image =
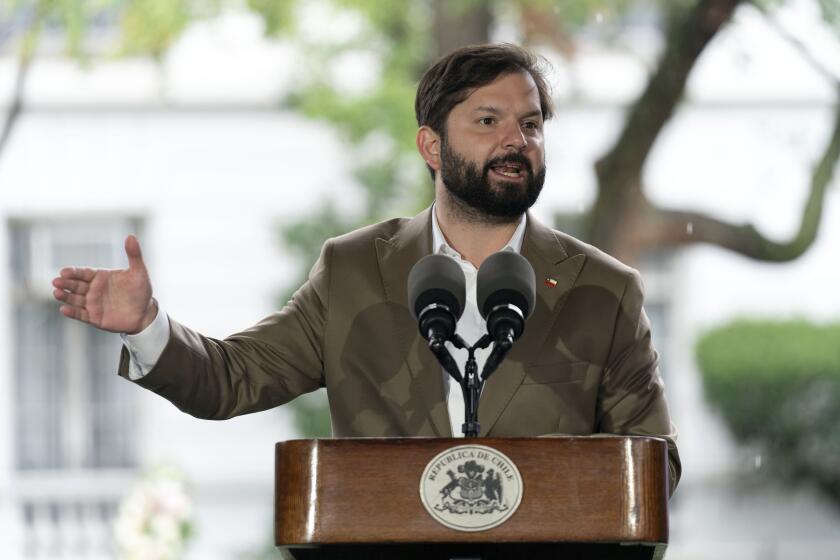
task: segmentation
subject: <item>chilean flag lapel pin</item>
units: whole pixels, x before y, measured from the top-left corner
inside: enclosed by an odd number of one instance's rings
[[[547,287],[552,288],[556,287],[558,281],[552,278],[546,278],[544,282],[544,283]]]

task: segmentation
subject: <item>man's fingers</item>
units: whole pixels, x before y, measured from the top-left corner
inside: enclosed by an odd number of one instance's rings
[[[88,323],[90,318],[88,312],[82,308],[74,307],[70,305],[63,305],[60,307],[60,311],[64,316],[79,320]]]
[[[81,280],[87,282],[92,281],[96,273],[94,269],[90,268],[66,267],[61,269],[59,273],[61,278]]]
[[[59,289],[68,291],[82,295],[86,295],[91,285],[87,282],[62,278],[55,278],[53,281],[53,286]]]
[[[86,301],[84,296],[71,293],[62,290],[56,289],[53,292],[54,297],[60,301],[64,302],[73,306],[83,308],[85,307]]]
[[[143,261],[142,254],[139,242],[134,235],[128,235],[125,241],[125,249],[129,264],[129,269],[145,269],[145,265]]]
[[[74,294],[70,293],[66,293],[66,298],[62,301],[75,307],[84,308],[86,305],[86,300],[84,296]]]

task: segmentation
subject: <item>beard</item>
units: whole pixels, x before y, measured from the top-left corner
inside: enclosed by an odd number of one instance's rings
[[[546,168],[543,164],[535,175],[528,159],[520,153],[512,153],[486,161],[482,169],[453,150],[444,137],[441,143],[441,179],[454,201],[466,215],[478,221],[494,223],[510,223],[519,219],[537,200],[544,184]],[[524,184],[499,180],[494,185],[490,183],[489,175],[491,168],[506,163],[518,163],[526,175]]]

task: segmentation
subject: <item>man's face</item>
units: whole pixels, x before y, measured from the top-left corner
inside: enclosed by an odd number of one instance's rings
[[[545,176],[543,137],[543,122],[538,91],[532,78],[528,73],[517,72],[499,76],[495,81],[474,91],[465,101],[454,107],[448,116],[445,133],[441,138],[441,179],[449,193],[460,202],[478,214],[493,221],[512,222],[534,204],[542,188]]]

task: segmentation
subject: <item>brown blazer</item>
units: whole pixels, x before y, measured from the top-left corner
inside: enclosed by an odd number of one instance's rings
[[[220,341],[205,337],[171,320],[170,339],[156,366],[136,383],[163,396],[184,412],[204,419],[225,419],[278,406],[304,393],[326,386],[335,437],[406,436],[451,437],[440,367],[425,344],[407,307],[406,279],[413,264],[432,250],[431,213],[429,208],[416,217],[388,220],[327,241],[308,279],[284,308],[250,328]],[[544,226],[529,215],[521,252],[533,265],[537,280],[537,304],[523,334],[484,389],[479,408],[481,435],[501,437],[601,433],[657,436],[668,440],[672,492],[682,471],[675,443],[676,431],[671,422],[647,319],[642,309],[643,293],[639,273],[595,248]],[[128,355],[124,348],[118,373],[128,379]],[[557,280],[552,288],[545,279]]]

